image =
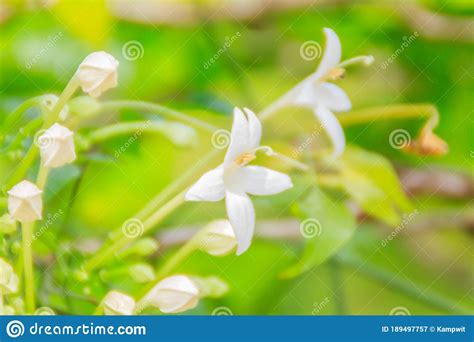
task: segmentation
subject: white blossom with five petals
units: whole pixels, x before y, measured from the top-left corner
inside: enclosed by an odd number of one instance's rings
[[[321,61],[316,71],[291,90],[279,101],[278,106],[282,106],[291,105],[310,109],[326,131],[333,147],[333,157],[341,155],[345,148],[345,139],[344,132],[338,120],[332,112],[343,112],[351,109],[351,101],[343,89],[328,81],[335,81],[343,77],[345,73],[344,66],[354,63],[359,62],[369,65],[373,62],[373,56],[365,56],[357,57],[341,63],[341,44],[337,35],[332,29],[324,28],[324,32],[326,37],[326,44],[324,53]]]
[[[237,255],[241,254],[249,248],[253,235],[255,223],[255,213],[253,205],[248,195],[271,195],[279,193],[293,187],[290,177],[285,174],[261,166],[247,166],[248,163],[256,158],[256,153],[259,148],[262,131],[261,122],[251,110],[244,108],[245,114],[239,108],[235,108],[230,144],[226,153],[223,164],[203,175],[187,192],[184,198],[188,201],[219,201],[225,198],[227,214],[237,239],[238,246]]]

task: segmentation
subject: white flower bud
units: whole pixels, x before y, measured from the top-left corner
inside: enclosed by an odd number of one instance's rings
[[[183,275],[175,275],[164,279],[157,284],[145,297],[142,301],[143,307],[152,306],[156,307],[164,313],[177,313],[192,309],[197,306],[199,299],[199,289],[196,284],[192,281],[190,277]]]
[[[42,200],[41,196],[42,192],[36,185],[28,181],[23,180],[8,191],[9,196],[8,199],[8,206],[10,217],[23,223],[32,222],[42,218]]]
[[[90,96],[95,98],[100,96],[104,91],[117,86],[117,75],[118,61],[112,56],[106,52],[101,51],[89,54],[80,65],[77,72],[77,76],[82,90],[90,95]]]
[[[8,294],[17,292],[19,280],[17,275],[15,274],[13,269],[11,265],[2,259],[0,257],[0,287],[4,293]]]
[[[140,283],[145,283],[153,281],[155,278],[155,273],[153,268],[151,265],[144,263],[138,263],[129,267],[128,271],[130,276],[135,282]]]
[[[76,159],[75,147],[73,137],[74,133],[67,128],[57,123],[56,123],[48,129],[38,139],[38,143],[40,150],[41,158],[44,166],[50,168],[56,168],[72,162]]]
[[[206,231],[201,240],[199,248],[204,251],[214,256],[223,256],[228,254],[235,250],[237,246],[237,241],[234,232],[230,223],[228,220],[216,220],[211,222],[204,228]]]
[[[48,94],[43,96],[42,95],[41,104],[47,111],[51,112],[59,98],[59,97],[53,94]],[[67,119],[69,112],[69,108],[66,104],[62,109],[59,114],[59,117],[60,121],[64,121]]]
[[[103,307],[105,315],[132,315],[134,311],[135,307],[135,300],[131,297],[127,295],[117,291],[110,291],[106,296],[103,301]]]

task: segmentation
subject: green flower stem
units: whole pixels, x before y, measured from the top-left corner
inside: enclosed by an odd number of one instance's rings
[[[35,309],[35,294],[34,277],[33,268],[32,249],[32,245],[33,223],[21,223],[22,231],[22,241],[23,253],[24,275],[24,285],[25,295],[26,309],[29,314],[33,313]]]
[[[345,113],[338,113],[337,117],[342,126],[347,126],[361,124],[374,121],[420,118],[429,118],[428,124],[433,128],[438,124],[439,114],[435,106],[428,104],[416,104],[406,105],[400,104],[402,105],[397,105],[377,107]]]
[[[49,114],[45,118],[44,124],[44,128],[48,127],[56,121],[61,111],[64,107],[68,101],[79,87],[79,82],[75,74],[68,83],[59,97],[57,101]]]
[[[18,106],[13,112],[8,115],[6,119],[4,124],[4,128],[5,132],[11,131],[10,130],[14,127],[15,127],[17,123],[20,119],[23,114],[30,108],[38,105],[41,98],[41,96],[37,96],[39,97],[35,97],[28,99]]]
[[[460,314],[465,315],[470,314],[469,310],[461,307],[454,301],[438,294],[433,292],[424,292],[418,287],[407,281],[402,277],[396,275],[368,262],[365,262],[356,257],[346,256],[338,256],[337,259],[341,265],[355,269],[367,276],[376,280],[384,285],[422,302],[432,307],[447,311],[452,314]]]
[[[143,101],[123,100],[118,100],[116,101],[110,101],[104,102],[101,106],[101,111],[111,111],[115,110],[126,109],[126,108],[151,112],[155,112],[158,114],[169,117],[188,124],[194,127],[199,128],[212,133],[216,131],[219,128],[206,122],[191,116],[167,107],[160,105]]]
[[[41,162],[39,169],[37,177],[36,184],[40,189],[44,190],[46,184],[50,169],[45,167]]]
[[[181,192],[161,207],[153,214],[149,218],[143,222],[143,231],[139,236],[131,237],[126,236],[123,232],[109,245],[104,249],[95,254],[91,259],[84,264],[84,271],[88,273],[95,269],[115,254],[130,242],[137,239],[140,236],[146,233],[163,220],[174,210],[184,202],[184,196],[185,192]]]
[[[68,100],[75,92],[79,85],[78,81],[74,75],[69,82],[66,87],[61,94],[58,100],[53,108],[50,113],[46,115],[43,122],[42,129],[48,128],[50,125],[56,121],[58,117],[60,112],[63,108]],[[38,155],[38,149],[33,143],[29,149],[25,156],[17,167],[7,183],[7,188],[10,188],[24,178],[27,172],[36,159]]]
[[[330,275],[332,279],[334,294],[333,294],[336,310],[336,314],[341,315],[347,315],[347,307],[345,295],[344,288],[341,284],[344,284],[341,263],[337,259],[333,258],[328,261],[330,271]]]

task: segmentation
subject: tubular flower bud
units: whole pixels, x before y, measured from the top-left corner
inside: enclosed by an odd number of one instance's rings
[[[43,133],[38,139],[38,143],[42,161],[45,167],[52,168],[56,168],[72,162],[76,159],[75,147],[73,137],[74,133],[67,128],[57,123],[56,123]]]
[[[103,301],[103,307],[105,315],[132,315],[135,308],[135,300],[131,297],[127,295],[117,291],[110,291],[106,296]]]
[[[23,223],[32,222],[42,218],[42,200],[41,196],[42,192],[36,185],[26,180],[23,180],[8,191],[9,196],[8,199],[8,206],[10,217]]]
[[[145,297],[142,302],[144,307],[151,306],[156,307],[164,313],[177,313],[192,309],[197,306],[199,299],[199,287],[192,281],[190,277],[183,275],[175,275],[164,279],[157,284]]]
[[[211,222],[204,228],[206,231],[201,240],[199,246],[201,250],[206,252],[214,256],[224,256],[230,253],[236,249],[237,245],[237,241],[234,232],[230,223],[228,220],[216,220]]]
[[[94,52],[87,56],[78,68],[77,75],[79,83],[83,91],[89,94],[91,97],[96,98],[100,96],[105,91],[117,86],[117,70],[119,63],[115,58],[106,52],[101,51],[99,52]]]

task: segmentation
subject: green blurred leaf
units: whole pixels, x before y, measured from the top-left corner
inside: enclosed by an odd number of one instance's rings
[[[352,235],[356,227],[356,223],[354,218],[347,207],[340,201],[334,200],[329,194],[324,192],[319,189],[313,189],[295,208],[295,214],[302,220],[301,227],[302,234],[308,237],[306,243],[304,252],[302,258],[294,265],[288,268],[280,274],[281,277],[286,278],[294,277],[322,263],[337,252]]]

